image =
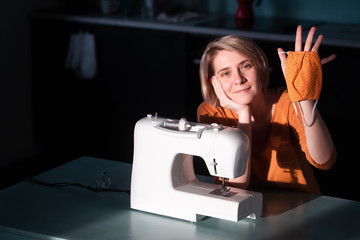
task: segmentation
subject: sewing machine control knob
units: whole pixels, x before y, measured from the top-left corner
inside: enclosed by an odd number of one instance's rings
[[[212,123],[211,126],[213,130],[213,131],[217,132],[223,130],[224,128],[222,124],[220,124],[220,125],[216,123]]]

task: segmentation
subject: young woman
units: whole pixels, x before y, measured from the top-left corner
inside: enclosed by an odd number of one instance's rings
[[[208,123],[216,123],[239,128],[248,136],[251,142],[251,154],[245,175],[228,181],[230,186],[242,188],[255,187],[279,187],[315,193],[320,193],[320,189],[314,176],[312,166],[321,169],[329,169],[336,162],[336,151],[327,128],[319,113],[314,106],[314,100],[302,100],[297,107],[303,112],[302,117],[296,113],[288,92],[285,88],[267,89],[268,81],[268,64],[267,59],[262,50],[252,41],[246,38],[238,36],[225,36],[213,42],[209,43],[201,59],[200,72],[202,91],[205,101],[199,106],[197,115],[199,122]],[[324,36],[320,35],[313,46],[312,42],[316,30],[313,26],[308,35],[304,47],[305,52],[313,51],[317,52]],[[302,52],[302,29],[300,25],[296,31],[295,52]],[[286,68],[287,56],[283,49],[279,48],[278,52],[284,74]],[[334,59],[335,55],[321,60],[322,65]],[[308,122],[314,117],[312,124],[306,127],[300,122]]]

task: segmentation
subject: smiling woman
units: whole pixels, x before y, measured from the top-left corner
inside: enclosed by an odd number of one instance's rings
[[[245,174],[238,178],[229,180],[229,186],[242,188],[253,187],[278,187],[298,190],[315,193],[320,193],[320,189],[314,176],[312,166],[321,169],[329,169],[335,163],[337,154],[328,130],[318,111],[314,111],[314,122],[311,126],[299,124],[296,113],[297,109],[294,109],[288,93],[285,88],[267,89],[268,83],[268,65],[266,57],[261,49],[251,40],[238,36],[226,36],[213,42],[209,43],[202,57],[200,68],[200,74],[203,97],[205,101],[198,108],[198,121],[205,123],[216,123],[239,128],[251,139],[252,148],[250,160]],[[303,51],[317,51],[323,38],[321,34],[312,48],[311,48],[315,28],[311,28]],[[314,101],[305,99],[299,103],[304,112],[301,122],[306,119],[312,114],[311,110],[316,108]],[[300,25],[297,30],[295,45],[295,51],[302,51],[301,40],[302,29]],[[282,49],[278,49],[283,71],[286,67],[286,57]],[[321,60],[318,64],[328,62],[334,59],[334,55]],[[306,75],[311,77],[311,71]],[[309,69],[302,69],[305,73]]]

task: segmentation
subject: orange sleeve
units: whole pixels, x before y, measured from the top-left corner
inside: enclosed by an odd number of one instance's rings
[[[199,106],[197,110],[197,118],[198,122],[203,123],[209,124],[214,123],[221,124],[225,126],[236,127],[237,125],[237,118],[236,114],[232,111],[228,109],[221,107],[222,106],[215,107],[207,102],[202,102]]]
[[[204,102],[200,104],[197,110],[197,118],[198,122],[203,123],[209,124],[212,123],[217,111],[216,110],[212,105],[206,102]]]
[[[335,147],[333,148],[331,156],[329,160],[325,163],[320,165],[313,160],[308,150],[306,140],[305,131],[303,126],[302,126],[298,123],[295,111],[293,105],[289,99],[290,104],[289,108],[289,112],[288,121],[295,136],[299,140],[300,146],[302,150],[305,154],[307,159],[310,164],[319,169],[326,170],[330,169],[335,163],[336,162],[337,154]],[[299,121],[301,122],[302,120],[300,114],[299,117]],[[287,95],[287,92],[283,93]],[[299,108],[298,111],[299,113]]]

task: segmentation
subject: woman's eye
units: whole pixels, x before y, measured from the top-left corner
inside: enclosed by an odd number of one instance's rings
[[[230,73],[228,72],[223,72],[219,75],[222,77],[226,77],[229,76]]]
[[[247,70],[251,68],[253,66],[249,63],[246,64],[242,66],[242,70]]]

